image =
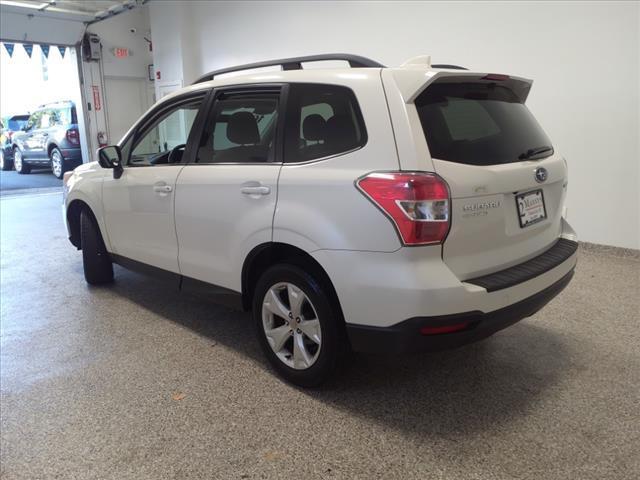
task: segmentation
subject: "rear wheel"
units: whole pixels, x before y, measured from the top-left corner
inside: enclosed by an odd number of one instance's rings
[[[12,166],[12,162],[8,159],[6,157],[4,148],[0,148],[0,170],[5,171],[11,170]]]
[[[311,387],[321,384],[334,372],[347,350],[347,345],[344,327],[339,308],[335,305],[327,291],[316,279],[300,268],[292,265],[284,264],[271,267],[262,275],[256,286],[253,302],[253,314],[259,339],[267,358],[277,371],[287,380],[300,386]]]
[[[61,151],[55,146],[50,153],[50,159],[52,171],[56,178],[62,179],[64,174],[66,170],[65,161]]]
[[[113,281],[113,269],[111,260],[105,246],[97,224],[92,214],[85,208],[81,213],[80,217],[81,237],[81,246],[83,257],[83,265],[85,278],[88,283],[94,285],[108,283]]]
[[[24,162],[23,156],[21,151],[18,147],[14,151],[14,166],[16,171],[20,174],[26,174],[30,173],[31,169],[30,165]]]

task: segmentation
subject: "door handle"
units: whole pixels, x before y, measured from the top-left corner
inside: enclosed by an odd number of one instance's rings
[[[270,194],[270,188],[267,186],[247,186],[241,188],[241,193],[247,195],[266,195]]]
[[[163,193],[169,193],[173,190],[172,186],[168,185],[157,185],[153,187],[154,192]]]

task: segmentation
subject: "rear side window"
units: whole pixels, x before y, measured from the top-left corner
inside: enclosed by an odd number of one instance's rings
[[[491,165],[509,163],[530,159],[543,158],[554,154],[550,141],[526,106],[520,101],[518,96],[507,86],[489,82],[472,82],[446,83],[431,84],[417,99],[415,103],[432,158],[472,165]]]
[[[349,88],[334,85],[312,84],[291,84],[288,98],[285,143],[285,162],[302,162],[344,153],[363,146],[366,142],[366,132],[360,110],[354,94]]]
[[[196,163],[252,163],[273,162],[275,158],[275,142],[278,114],[279,92],[258,91],[251,93],[222,93],[216,100],[197,153]]]

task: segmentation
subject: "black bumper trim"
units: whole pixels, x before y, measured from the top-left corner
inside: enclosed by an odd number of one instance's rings
[[[475,311],[436,317],[414,317],[389,327],[378,327],[350,324],[346,325],[349,339],[353,350],[358,352],[395,354],[422,351],[434,351],[454,348],[483,339],[519,321],[536,313],[567,286],[574,273],[573,269],[555,283],[534,295],[514,304],[495,311],[486,313]],[[423,335],[419,332],[422,327],[450,325],[469,321],[469,326],[464,330],[454,333],[435,335]]]
[[[578,243],[561,237],[553,246],[541,254],[527,261],[504,270],[465,281],[465,283],[470,283],[484,288],[489,292],[509,288],[532,279],[554,268],[564,262],[576,252],[578,247]]]

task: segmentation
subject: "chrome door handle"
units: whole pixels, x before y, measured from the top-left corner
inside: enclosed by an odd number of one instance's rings
[[[169,193],[173,190],[172,186],[168,185],[157,185],[153,187],[154,192],[163,193]]]
[[[248,187],[243,187],[241,188],[241,192],[242,194],[251,195],[266,195],[270,194],[270,188],[266,186],[246,186]]]

